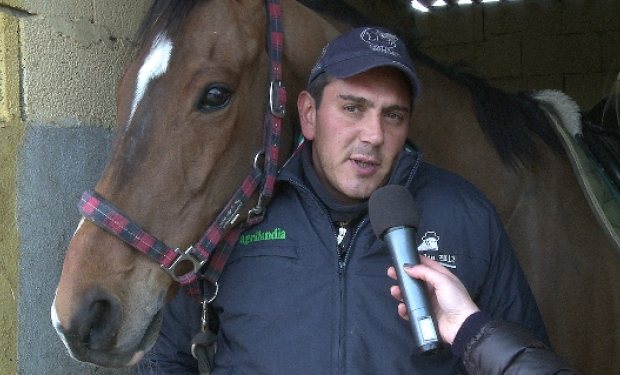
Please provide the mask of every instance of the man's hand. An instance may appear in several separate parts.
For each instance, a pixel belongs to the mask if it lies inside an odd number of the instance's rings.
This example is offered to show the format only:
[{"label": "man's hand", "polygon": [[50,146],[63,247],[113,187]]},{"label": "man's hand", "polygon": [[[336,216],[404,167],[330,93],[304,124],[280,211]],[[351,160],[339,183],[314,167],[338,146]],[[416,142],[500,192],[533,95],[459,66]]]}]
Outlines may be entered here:
[{"label": "man's hand", "polygon": [[[437,262],[432,260],[425,256],[421,256],[421,264],[411,267],[404,267],[405,272],[410,276],[425,282],[429,293],[429,297],[434,309],[434,314],[441,337],[445,342],[452,344],[459,329],[467,317],[479,310],[470,297],[465,287],[456,276]],[[392,296],[401,302],[398,306],[398,314],[403,318],[408,320],[407,310],[403,300],[399,286],[391,286],[390,292]],[[397,276],[394,267],[388,267],[388,276],[397,281]]]}]

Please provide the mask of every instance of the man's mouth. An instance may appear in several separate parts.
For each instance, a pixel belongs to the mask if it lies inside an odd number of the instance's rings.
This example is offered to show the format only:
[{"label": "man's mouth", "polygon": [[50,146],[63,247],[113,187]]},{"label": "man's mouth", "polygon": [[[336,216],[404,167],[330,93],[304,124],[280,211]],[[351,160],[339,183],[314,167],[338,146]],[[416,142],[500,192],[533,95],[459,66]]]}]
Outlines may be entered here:
[{"label": "man's mouth", "polygon": [[380,164],[378,160],[376,158],[369,155],[363,155],[357,154],[359,155],[355,155],[351,156],[351,160],[358,165],[365,168],[368,167],[374,167],[379,165]]},{"label": "man's mouth", "polygon": [[376,165],[369,162],[355,160],[354,162],[359,166],[362,168],[367,168],[372,166],[374,165]]},{"label": "man's mouth", "polygon": [[353,164],[357,170],[357,172],[364,176],[368,176],[373,174],[379,169],[380,163],[376,159],[368,157],[364,157],[357,156],[350,159]]}]

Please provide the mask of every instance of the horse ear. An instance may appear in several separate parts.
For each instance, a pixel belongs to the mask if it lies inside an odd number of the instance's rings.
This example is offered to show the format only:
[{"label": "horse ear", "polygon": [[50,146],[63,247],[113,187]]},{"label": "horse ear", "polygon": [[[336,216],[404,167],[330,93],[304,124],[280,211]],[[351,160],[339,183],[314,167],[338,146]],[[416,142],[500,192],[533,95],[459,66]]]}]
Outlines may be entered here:
[{"label": "horse ear", "polygon": [[316,114],[317,110],[315,101],[308,91],[302,91],[298,97],[297,103],[301,128],[303,134],[306,139],[310,140],[314,139],[316,124]]}]

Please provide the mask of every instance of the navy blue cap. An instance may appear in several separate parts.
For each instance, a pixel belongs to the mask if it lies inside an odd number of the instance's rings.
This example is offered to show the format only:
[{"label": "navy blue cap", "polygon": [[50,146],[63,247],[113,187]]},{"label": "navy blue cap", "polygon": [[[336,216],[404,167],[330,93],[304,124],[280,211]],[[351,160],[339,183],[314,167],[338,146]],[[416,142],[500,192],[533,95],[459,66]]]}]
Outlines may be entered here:
[{"label": "navy blue cap", "polygon": [[312,82],[319,74],[326,72],[329,76],[341,79],[353,76],[377,67],[390,66],[401,70],[409,78],[412,94],[414,98],[418,96],[420,91],[420,83],[415,71],[413,62],[403,41],[390,31],[386,29],[377,27],[364,27],[354,29],[339,36],[325,46],[310,74],[308,83]]}]

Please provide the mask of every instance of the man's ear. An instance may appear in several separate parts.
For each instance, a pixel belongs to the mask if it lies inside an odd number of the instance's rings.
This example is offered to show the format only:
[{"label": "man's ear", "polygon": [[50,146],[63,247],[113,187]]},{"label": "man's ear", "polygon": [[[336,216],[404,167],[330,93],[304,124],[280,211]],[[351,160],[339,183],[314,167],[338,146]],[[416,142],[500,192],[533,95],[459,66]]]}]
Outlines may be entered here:
[{"label": "man's ear", "polygon": [[299,115],[300,124],[302,132],[305,138],[309,140],[313,140],[315,135],[316,119],[316,114],[317,110],[315,101],[308,91],[302,91],[298,97],[297,104]]}]

